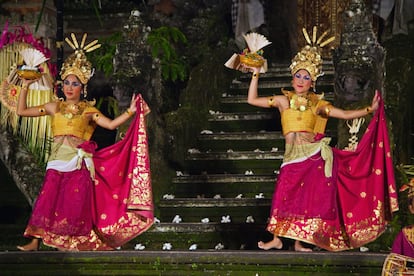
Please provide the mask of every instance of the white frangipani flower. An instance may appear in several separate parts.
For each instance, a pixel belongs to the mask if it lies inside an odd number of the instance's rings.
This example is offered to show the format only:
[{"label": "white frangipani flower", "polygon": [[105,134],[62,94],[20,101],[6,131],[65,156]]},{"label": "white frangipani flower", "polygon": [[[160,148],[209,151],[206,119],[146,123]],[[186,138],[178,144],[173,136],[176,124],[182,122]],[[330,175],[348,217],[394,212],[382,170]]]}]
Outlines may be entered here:
[{"label": "white frangipani flower", "polygon": [[188,153],[192,154],[196,153],[200,153],[200,150],[193,148],[189,149],[188,148]]},{"label": "white frangipani flower", "polygon": [[360,252],[368,252],[369,250],[369,248],[367,247],[362,246],[361,248],[360,246]]},{"label": "white frangipani flower", "polygon": [[264,198],[264,194],[262,193],[260,193],[254,196],[256,197],[254,198],[259,199],[263,199]]},{"label": "white frangipani flower", "polygon": [[192,244],[189,248],[189,250],[193,250],[191,251],[197,250],[197,244]]},{"label": "white frangipani flower", "polygon": [[220,243],[219,243],[215,246],[215,250],[220,250],[224,249],[224,245]]},{"label": "white frangipani flower", "polygon": [[221,197],[221,195],[219,194],[217,194],[212,198],[216,199],[220,199]]},{"label": "white frangipani flower", "polygon": [[162,249],[163,250],[171,250],[172,248],[172,244],[170,243],[164,243]]},{"label": "white frangipani flower", "polygon": [[221,223],[230,223],[231,221],[231,219],[229,215],[225,215],[227,216],[222,216]]},{"label": "white frangipani flower", "polygon": [[278,152],[278,148],[276,147],[272,147],[271,150],[271,152]]},{"label": "white frangipani flower", "polygon": [[144,250],[145,248],[145,246],[140,243],[139,243],[135,245],[134,250]]},{"label": "white frangipani flower", "polygon": [[177,215],[173,218],[172,222],[174,223],[178,223],[182,222],[182,218],[178,215]]},{"label": "white frangipani flower", "polygon": [[247,216],[246,221],[246,223],[254,223],[255,222],[253,216],[249,215],[251,216]]},{"label": "white frangipani flower", "polygon": [[204,223],[209,223],[209,218],[205,218],[201,219],[201,222]]},{"label": "white frangipani flower", "polygon": [[238,194],[236,197],[236,199],[241,199],[243,196],[243,194]]},{"label": "white frangipani flower", "polygon": [[156,217],[154,217],[154,223],[160,223],[160,220]]},{"label": "white frangipani flower", "polygon": [[179,177],[184,175],[182,171],[176,171],[176,176]]},{"label": "white frangipani flower", "polygon": [[173,199],[176,197],[174,195],[170,194],[164,194],[163,197],[163,199]]},{"label": "white frangipani flower", "polygon": [[209,130],[203,130],[199,133],[202,134],[213,134],[213,131]]}]

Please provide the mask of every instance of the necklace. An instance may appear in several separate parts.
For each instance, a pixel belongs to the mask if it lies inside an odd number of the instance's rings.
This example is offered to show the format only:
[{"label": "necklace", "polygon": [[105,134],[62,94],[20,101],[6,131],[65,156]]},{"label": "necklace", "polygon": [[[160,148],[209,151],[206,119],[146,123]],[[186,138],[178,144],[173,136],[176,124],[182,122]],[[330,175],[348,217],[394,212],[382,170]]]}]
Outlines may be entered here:
[{"label": "necklace", "polygon": [[82,102],[74,104],[75,103],[70,103],[62,102],[61,104],[60,111],[64,117],[68,119],[69,120],[71,120],[74,116],[79,115],[82,113],[85,107],[85,104]]},{"label": "necklace", "polygon": [[290,102],[290,108],[294,110],[300,111],[302,112],[306,110],[310,107],[311,103],[309,100],[307,95],[305,96],[300,96],[295,94],[291,97]]}]

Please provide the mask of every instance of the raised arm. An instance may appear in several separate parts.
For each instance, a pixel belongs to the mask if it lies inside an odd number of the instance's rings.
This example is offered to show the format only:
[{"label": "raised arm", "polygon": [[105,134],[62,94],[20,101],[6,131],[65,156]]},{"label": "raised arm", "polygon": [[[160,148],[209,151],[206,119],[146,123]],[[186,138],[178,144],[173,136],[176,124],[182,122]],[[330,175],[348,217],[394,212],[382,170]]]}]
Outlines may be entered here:
[{"label": "raised arm", "polygon": [[129,108],[123,113],[114,119],[113,120],[107,117],[103,116],[102,115],[96,118],[95,117],[95,122],[100,126],[104,128],[112,130],[115,129],[124,123],[135,113],[137,109],[136,107],[136,103],[138,99],[138,96],[134,94],[132,97]]},{"label": "raised arm", "polygon": [[371,103],[371,105],[365,108],[354,110],[344,110],[336,107],[330,106],[328,108],[328,112],[324,111],[324,113],[328,113],[328,116],[331,117],[348,120],[348,119],[352,119],[365,116],[370,113],[374,112],[378,109],[379,105],[380,98],[379,91],[376,91]]}]

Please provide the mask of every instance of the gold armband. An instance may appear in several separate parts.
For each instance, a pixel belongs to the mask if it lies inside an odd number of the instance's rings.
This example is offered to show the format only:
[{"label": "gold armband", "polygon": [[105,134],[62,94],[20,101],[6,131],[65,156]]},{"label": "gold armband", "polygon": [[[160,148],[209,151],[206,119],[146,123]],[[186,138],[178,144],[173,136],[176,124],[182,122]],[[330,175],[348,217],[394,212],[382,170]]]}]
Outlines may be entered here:
[{"label": "gold armband", "polygon": [[134,113],[135,112],[131,111],[128,107],[127,110],[125,112],[128,116],[132,116]]},{"label": "gold armband", "polygon": [[40,106],[39,106],[38,110],[40,115],[45,115],[46,113],[46,111],[44,105]]},{"label": "gold armband", "polygon": [[273,96],[268,98],[268,103],[269,107],[272,107],[274,102],[274,100]]},{"label": "gold armband", "polygon": [[258,72],[254,72],[252,75],[252,79],[258,79],[259,77],[259,73]]},{"label": "gold armband", "polygon": [[372,109],[369,105],[369,107],[365,107],[367,108],[365,109],[367,113],[368,114],[372,113]]},{"label": "gold armband", "polygon": [[100,117],[100,114],[98,113],[94,113],[92,117],[92,120],[95,122],[97,122]]}]

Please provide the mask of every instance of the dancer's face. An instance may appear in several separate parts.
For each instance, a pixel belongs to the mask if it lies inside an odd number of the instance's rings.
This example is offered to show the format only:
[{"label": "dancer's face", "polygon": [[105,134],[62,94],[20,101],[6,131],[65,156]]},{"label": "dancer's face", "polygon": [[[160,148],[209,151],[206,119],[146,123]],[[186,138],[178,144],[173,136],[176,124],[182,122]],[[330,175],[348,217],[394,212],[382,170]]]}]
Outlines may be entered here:
[{"label": "dancer's face", "polygon": [[293,76],[292,85],[296,93],[300,95],[302,94],[306,94],[312,86],[313,83],[310,74],[305,69],[301,69],[294,73]]},{"label": "dancer's face", "polygon": [[78,102],[80,99],[81,94],[83,86],[81,82],[79,80],[75,75],[68,75],[64,81],[63,82],[63,91],[66,98],[66,101],[71,101]]}]

